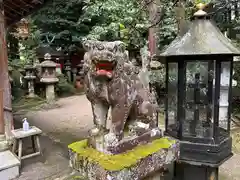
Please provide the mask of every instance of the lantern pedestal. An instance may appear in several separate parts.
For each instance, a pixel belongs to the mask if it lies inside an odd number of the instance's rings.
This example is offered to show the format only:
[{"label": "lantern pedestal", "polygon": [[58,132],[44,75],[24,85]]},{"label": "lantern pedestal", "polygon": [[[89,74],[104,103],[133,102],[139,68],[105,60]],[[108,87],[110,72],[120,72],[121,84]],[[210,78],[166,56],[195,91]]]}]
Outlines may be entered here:
[{"label": "lantern pedestal", "polygon": [[54,84],[49,84],[47,85],[46,86],[46,97],[47,101],[49,101],[50,102],[55,100],[55,93]]},{"label": "lantern pedestal", "polygon": [[216,165],[220,164],[233,155],[231,150],[232,144],[232,138],[228,137],[218,144],[217,143],[213,144],[194,143],[192,143],[188,141],[180,141],[180,155],[179,159],[183,161],[191,161],[200,162],[203,164],[209,164]]},{"label": "lantern pedestal", "polygon": [[200,163],[199,164],[195,162],[189,163],[184,163],[180,162],[182,163],[176,163],[175,168],[175,176],[174,180],[212,180],[218,180],[218,174],[219,170],[218,166],[216,167],[214,167],[203,165]]}]

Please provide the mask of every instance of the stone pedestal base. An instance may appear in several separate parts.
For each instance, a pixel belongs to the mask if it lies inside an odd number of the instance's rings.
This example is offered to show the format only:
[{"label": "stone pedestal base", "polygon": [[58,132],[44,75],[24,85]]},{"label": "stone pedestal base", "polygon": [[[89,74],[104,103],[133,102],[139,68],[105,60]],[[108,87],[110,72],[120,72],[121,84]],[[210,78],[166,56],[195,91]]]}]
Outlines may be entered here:
[{"label": "stone pedestal base", "polygon": [[0,152],[7,150],[9,147],[8,148],[8,143],[6,139],[5,135],[0,134]]},{"label": "stone pedestal base", "polygon": [[174,180],[212,180],[218,180],[219,178],[219,169],[218,167],[214,167],[206,166],[200,163],[193,162],[193,164],[191,164],[182,162],[180,163],[176,163],[175,174],[176,178],[175,176]]},{"label": "stone pedestal base", "polygon": [[70,159],[70,166],[81,173],[84,178],[88,178],[90,180],[138,180],[142,179],[151,180],[159,179],[165,171],[168,165],[173,163],[176,160],[179,149],[179,145],[175,141],[165,137],[163,138],[157,139],[149,143],[144,145],[140,145],[131,150],[121,154],[113,155],[105,154],[87,146],[87,140],[80,141],[69,145]]},{"label": "stone pedestal base", "polygon": [[8,180],[13,179],[19,176],[19,171],[20,161],[9,151],[3,151],[5,152],[0,152],[0,179],[3,180]]},{"label": "stone pedestal base", "polygon": [[46,98],[47,102],[51,102],[55,100],[55,93],[54,84],[46,84]]}]

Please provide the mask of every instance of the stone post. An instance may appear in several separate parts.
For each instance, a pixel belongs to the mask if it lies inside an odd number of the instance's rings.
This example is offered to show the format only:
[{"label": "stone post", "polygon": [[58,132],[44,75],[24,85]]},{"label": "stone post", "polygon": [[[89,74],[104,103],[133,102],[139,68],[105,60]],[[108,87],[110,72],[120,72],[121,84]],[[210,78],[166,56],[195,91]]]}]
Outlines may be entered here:
[{"label": "stone post", "polygon": [[41,77],[40,82],[44,83],[46,86],[46,98],[48,103],[50,103],[54,101],[55,99],[55,94],[54,85],[58,82],[58,78],[56,76],[56,63],[52,61],[50,61],[51,57],[51,55],[50,54],[46,54],[45,57],[45,61],[41,63]]},{"label": "stone post", "polygon": [[24,77],[26,74],[24,69],[21,69],[19,70],[20,74],[19,81],[21,85],[21,86],[24,90],[24,83],[25,85],[24,81]]},{"label": "stone post", "polygon": [[72,70],[73,76],[73,82],[76,82],[77,70],[77,68],[73,68]]},{"label": "stone post", "polygon": [[35,95],[34,86],[34,80],[36,79],[35,72],[36,68],[30,65],[29,65],[25,67],[26,75],[25,77],[24,75],[24,79],[27,81],[28,89],[28,96],[29,98],[33,98],[37,95]]},{"label": "stone post", "polygon": [[80,81],[81,79],[81,83],[82,83],[84,78],[83,69],[84,60],[81,60],[80,64],[77,65],[77,76],[78,74]]},{"label": "stone post", "polygon": [[76,82],[76,88],[79,89],[83,87],[83,77],[84,79],[83,73],[83,69],[82,71],[83,65],[83,60],[81,60],[81,63],[77,65],[77,69]]},{"label": "stone post", "polygon": [[65,65],[65,69],[67,77],[68,77],[68,81],[71,82],[71,65],[70,60],[66,60],[68,61],[63,65]]}]

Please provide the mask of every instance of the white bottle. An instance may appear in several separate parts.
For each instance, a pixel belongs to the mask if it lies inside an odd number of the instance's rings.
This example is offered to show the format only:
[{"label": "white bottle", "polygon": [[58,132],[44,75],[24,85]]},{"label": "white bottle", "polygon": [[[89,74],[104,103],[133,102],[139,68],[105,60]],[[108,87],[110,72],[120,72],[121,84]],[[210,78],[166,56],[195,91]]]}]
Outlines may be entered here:
[{"label": "white bottle", "polygon": [[24,118],[23,121],[23,131],[28,131],[29,129],[29,123],[27,122],[27,118]]}]

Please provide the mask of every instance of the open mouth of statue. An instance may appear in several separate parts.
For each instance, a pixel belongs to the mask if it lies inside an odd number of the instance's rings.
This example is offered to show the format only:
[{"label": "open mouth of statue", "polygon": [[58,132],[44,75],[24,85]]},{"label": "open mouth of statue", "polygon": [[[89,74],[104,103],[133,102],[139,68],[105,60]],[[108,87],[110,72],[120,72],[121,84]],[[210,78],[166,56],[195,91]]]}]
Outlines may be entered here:
[{"label": "open mouth of statue", "polygon": [[112,78],[113,72],[115,65],[114,63],[110,62],[98,62],[95,64],[96,68],[96,74],[99,76],[105,76],[109,78]]}]

